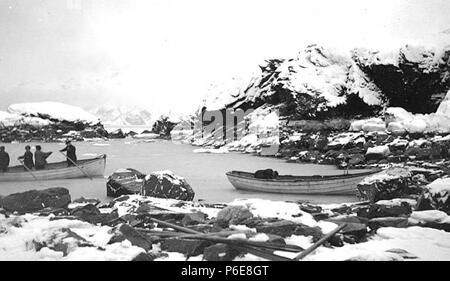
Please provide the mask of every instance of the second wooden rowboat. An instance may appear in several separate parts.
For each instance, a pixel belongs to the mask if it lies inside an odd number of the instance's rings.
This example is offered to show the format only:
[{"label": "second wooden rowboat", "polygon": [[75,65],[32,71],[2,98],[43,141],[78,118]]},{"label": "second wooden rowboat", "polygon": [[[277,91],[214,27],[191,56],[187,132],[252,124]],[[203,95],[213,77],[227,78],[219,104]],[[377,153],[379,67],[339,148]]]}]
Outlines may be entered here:
[{"label": "second wooden rowboat", "polygon": [[366,177],[381,171],[379,168],[375,170],[362,172],[360,173],[323,176],[295,176],[281,175],[274,179],[263,179],[255,178],[253,173],[238,171],[233,171],[226,173],[228,179],[233,186],[238,190],[275,193],[291,194],[344,195],[356,195],[356,185]]}]

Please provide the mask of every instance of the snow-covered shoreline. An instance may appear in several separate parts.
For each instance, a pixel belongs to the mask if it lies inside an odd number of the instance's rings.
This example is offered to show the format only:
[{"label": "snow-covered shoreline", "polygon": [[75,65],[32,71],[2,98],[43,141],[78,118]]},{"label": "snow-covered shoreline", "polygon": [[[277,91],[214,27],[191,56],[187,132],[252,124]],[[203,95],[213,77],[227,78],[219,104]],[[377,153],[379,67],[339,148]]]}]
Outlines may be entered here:
[{"label": "snow-covered shoreline", "polygon": [[[48,202],[48,193],[35,193],[40,199],[46,194],[47,205],[31,211],[23,209],[12,210],[18,205],[8,196],[0,197],[0,249],[0,260],[125,260],[188,261],[207,260],[263,261],[268,259],[242,250],[236,252],[231,244],[215,243],[197,238],[192,239],[173,234],[176,230],[171,227],[151,220],[156,219],[188,228],[211,236],[248,241],[268,242],[283,247],[291,245],[299,247],[299,252],[273,251],[274,255],[291,259],[342,223],[348,224],[342,231],[305,258],[310,261],[321,260],[366,260],[387,261],[410,260],[450,260],[450,216],[443,211],[435,210],[419,210],[415,200],[407,199],[380,200],[374,203],[364,202],[322,205],[312,205],[307,203],[276,201],[257,199],[238,199],[225,204],[209,204],[201,202],[176,200],[137,195],[123,195],[106,204],[95,200],[82,198],[71,201],[64,190],[58,189],[60,199]],[[448,192],[447,178],[429,186],[431,194]]]}]

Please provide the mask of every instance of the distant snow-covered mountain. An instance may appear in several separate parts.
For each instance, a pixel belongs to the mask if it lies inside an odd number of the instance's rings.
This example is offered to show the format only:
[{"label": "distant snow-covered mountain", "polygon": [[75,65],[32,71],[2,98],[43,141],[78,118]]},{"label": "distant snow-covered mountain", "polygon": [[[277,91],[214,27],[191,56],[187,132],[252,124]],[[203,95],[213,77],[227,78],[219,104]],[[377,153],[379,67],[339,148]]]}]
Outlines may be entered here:
[{"label": "distant snow-covered mountain", "polygon": [[154,118],[148,110],[136,107],[117,106],[111,105],[103,105],[90,110],[91,113],[99,118],[104,125],[109,126],[150,126],[154,123]]}]

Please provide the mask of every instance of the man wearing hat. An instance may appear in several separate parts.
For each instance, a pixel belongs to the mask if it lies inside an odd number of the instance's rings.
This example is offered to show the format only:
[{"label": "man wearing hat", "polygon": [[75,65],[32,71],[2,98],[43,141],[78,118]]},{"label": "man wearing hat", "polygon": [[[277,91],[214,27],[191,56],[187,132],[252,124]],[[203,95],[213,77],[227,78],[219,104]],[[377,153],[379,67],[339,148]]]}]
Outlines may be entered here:
[{"label": "man wearing hat", "polygon": [[63,149],[59,151],[62,152],[66,151],[67,162],[68,166],[74,166],[74,162],[78,161],[77,160],[76,153],[76,148],[72,145],[70,140],[66,140],[66,147]]},{"label": "man wearing hat", "polygon": [[7,172],[10,161],[9,153],[5,152],[5,148],[4,146],[0,146],[0,172]]},{"label": "man wearing hat", "polygon": [[27,146],[26,144],[25,149],[26,150],[23,156],[18,157],[18,160],[22,160],[23,158],[23,165],[27,167],[26,168],[24,167],[25,170],[34,168],[33,155],[31,151],[30,152],[31,148],[28,144]]}]

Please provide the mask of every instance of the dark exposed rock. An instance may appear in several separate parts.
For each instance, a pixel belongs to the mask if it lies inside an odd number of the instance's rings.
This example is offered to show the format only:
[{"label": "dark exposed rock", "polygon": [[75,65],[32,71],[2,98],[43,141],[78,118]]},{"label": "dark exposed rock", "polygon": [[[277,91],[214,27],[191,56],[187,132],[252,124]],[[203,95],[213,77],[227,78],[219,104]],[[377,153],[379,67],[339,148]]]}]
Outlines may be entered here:
[{"label": "dark exposed rock", "polygon": [[300,209],[301,210],[308,213],[312,214],[313,213],[318,213],[322,212],[322,208],[319,206],[304,203],[300,203],[299,205]]},{"label": "dark exposed rock", "polygon": [[381,227],[389,227],[404,228],[408,226],[408,218],[404,217],[381,217],[377,218],[374,218],[369,220],[369,225],[370,229],[375,230]]},{"label": "dark exposed rock", "polygon": [[351,207],[346,205],[344,205],[340,206],[341,207],[331,209],[331,211],[336,213],[343,214],[349,214],[347,213],[351,212]]},{"label": "dark exposed rock", "polygon": [[121,242],[125,240],[129,240],[132,245],[143,248],[147,251],[152,249],[152,243],[149,239],[129,225],[127,224],[121,224],[114,228],[114,234],[111,238],[108,244],[112,244],[117,242]]},{"label": "dark exposed rock", "polygon": [[368,206],[361,208],[357,211],[358,216],[367,218],[372,219],[372,218],[389,217],[393,217],[404,216],[409,215],[412,211],[411,206],[405,202],[401,202],[400,205],[384,205],[372,204]]},{"label": "dark exposed rock", "polygon": [[244,224],[249,221],[253,218],[253,214],[251,213],[249,209],[242,206],[228,206],[223,209],[217,214],[216,221],[219,226],[223,227],[227,227],[230,225],[235,225]]},{"label": "dark exposed rock", "polygon": [[292,235],[296,230],[298,226],[298,224],[291,221],[283,220],[279,221],[269,223],[265,223],[256,227],[257,232],[264,232],[262,233],[277,235],[283,237],[288,237]]},{"label": "dark exposed rock", "polygon": [[206,214],[199,212],[194,212],[196,213],[191,213],[185,214],[181,222],[184,226],[199,224],[204,223],[206,219]]},{"label": "dark exposed rock", "polygon": [[163,198],[168,198],[180,200],[191,201],[193,200],[195,194],[193,190],[184,178],[179,177],[168,171],[164,171],[162,172],[155,172],[145,177],[140,193],[141,195],[145,196],[149,196]]},{"label": "dark exposed rock", "polygon": [[312,227],[302,224],[286,220],[280,220],[282,221],[268,222],[255,226],[258,233],[262,233],[275,235],[283,237],[288,237],[292,235],[296,235],[311,236],[313,237],[313,242],[318,240],[324,235],[319,227]]},{"label": "dark exposed rock", "polygon": [[203,253],[203,257],[205,260],[212,261],[231,261],[235,258],[241,254],[241,252],[230,246],[226,244],[219,243],[208,247],[204,249]]},{"label": "dark exposed rock", "polygon": [[293,234],[295,235],[310,236],[312,237],[313,242],[315,242],[322,238],[323,234],[320,227],[312,227],[302,224],[298,224]]},{"label": "dark exposed rock", "polygon": [[138,194],[141,190],[145,174],[130,168],[122,169],[115,172],[109,176],[106,184],[107,190],[107,196],[112,197],[118,197],[122,195],[133,194]]},{"label": "dark exposed rock", "polygon": [[118,216],[117,211],[109,213],[101,213],[97,207],[92,204],[88,204],[86,205],[74,208],[70,213],[72,215],[77,217],[84,221],[94,224],[100,223],[103,224],[107,223],[114,219],[118,218]]},{"label": "dark exposed rock", "polygon": [[108,137],[114,139],[119,139],[124,138],[126,137],[122,130],[120,129],[118,129],[112,132],[108,133]]},{"label": "dark exposed rock", "polygon": [[341,231],[342,234],[347,235],[352,235],[360,239],[366,235],[367,231],[367,227],[365,224],[357,223],[347,223],[347,224]]},{"label": "dark exposed rock", "polygon": [[157,256],[151,253],[139,253],[137,256],[132,259],[132,261],[152,261],[157,258]]},{"label": "dark exposed rock", "polygon": [[20,213],[35,212],[43,209],[48,207],[55,208],[66,208],[71,201],[69,191],[65,188],[60,187],[51,188],[42,190],[32,190],[20,193],[11,194],[0,199],[0,206],[6,210],[12,212],[16,211]]},{"label": "dark exposed rock", "polygon": [[338,247],[342,247],[344,244],[344,236],[341,234],[335,234],[337,235],[333,235],[328,241],[329,242],[331,246]]},{"label": "dark exposed rock", "polygon": [[327,219],[325,220],[327,221],[339,224],[344,223],[355,223],[368,225],[368,219],[364,217],[354,216],[355,215],[350,215],[348,216],[343,216],[335,217]]}]

